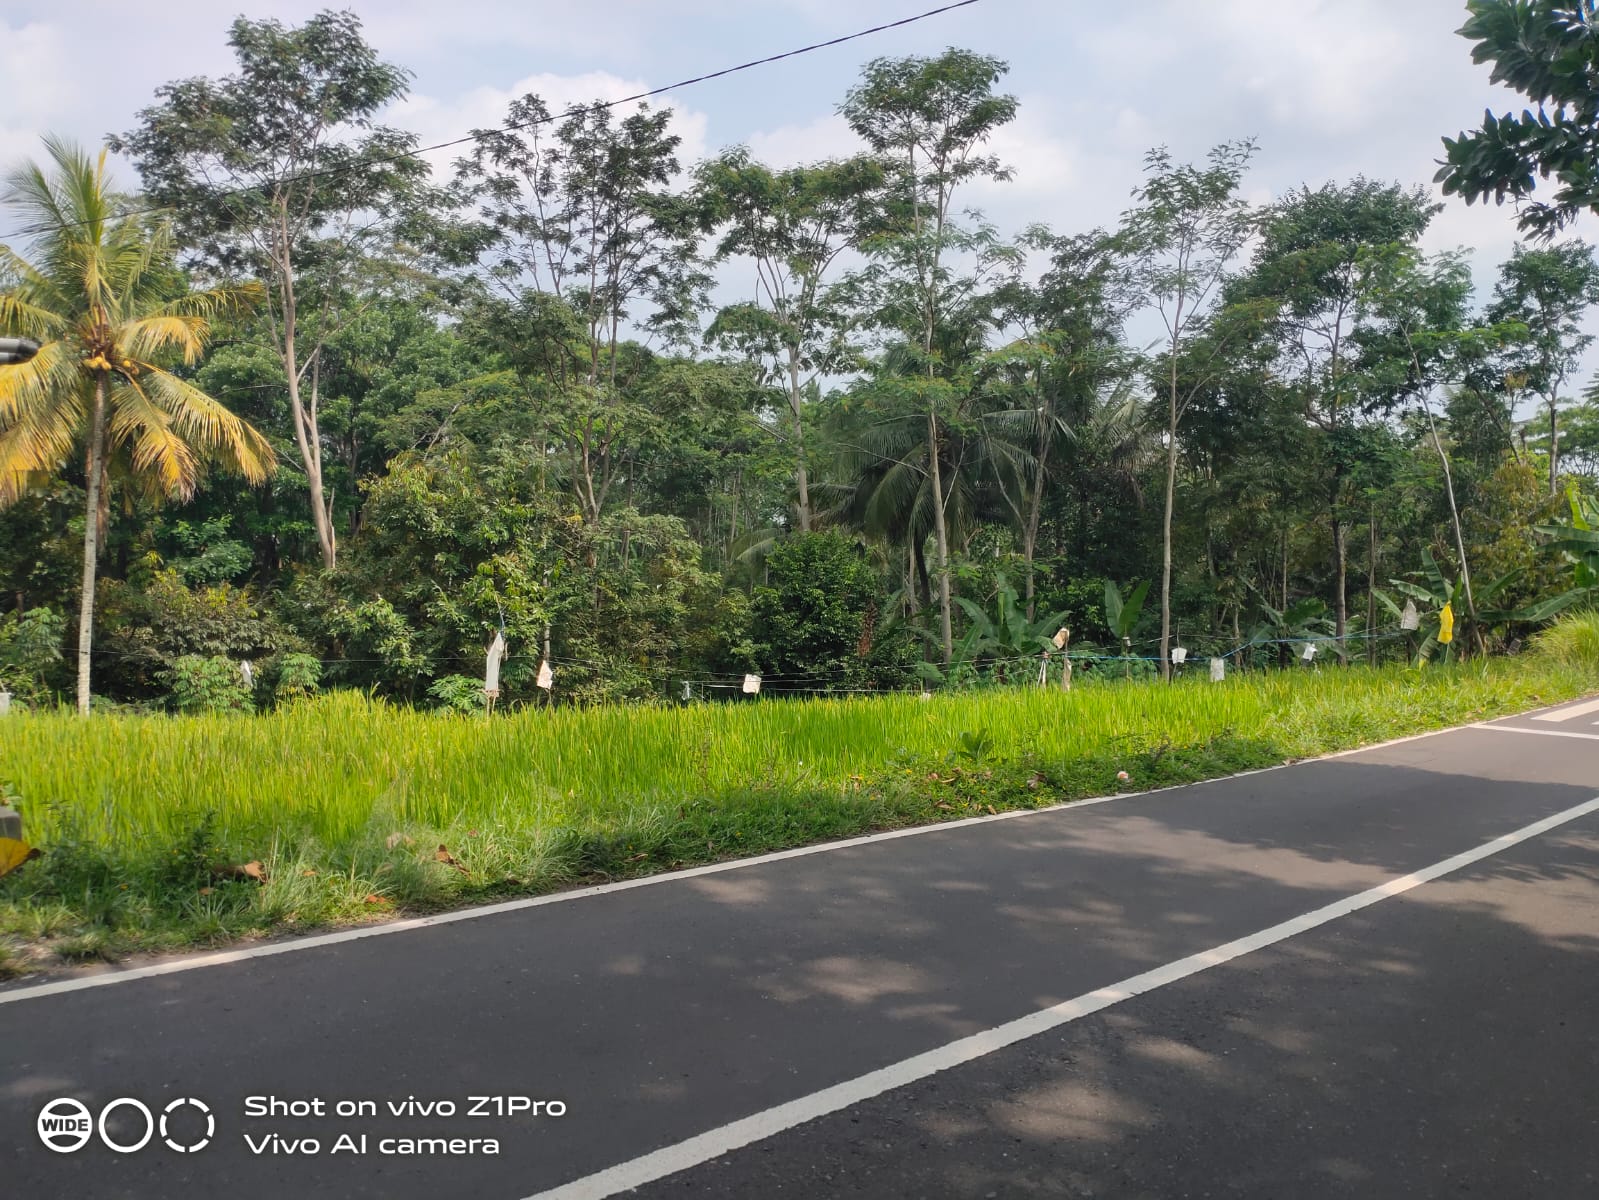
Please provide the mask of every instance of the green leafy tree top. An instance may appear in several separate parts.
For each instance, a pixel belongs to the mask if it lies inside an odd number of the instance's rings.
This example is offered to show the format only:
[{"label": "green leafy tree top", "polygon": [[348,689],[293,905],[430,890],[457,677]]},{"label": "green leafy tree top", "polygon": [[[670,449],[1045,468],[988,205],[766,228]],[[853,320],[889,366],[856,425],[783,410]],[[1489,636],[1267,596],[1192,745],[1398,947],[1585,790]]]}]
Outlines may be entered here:
[{"label": "green leafy tree top", "polygon": [[[1494,64],[1490,80],[1523,94],[1537,109],[1498,116],[1488,109],[1481,129],[1443,140],[1447,156],[1437,178],[1446,194],[1463,196],[1470,204],[1491,196],[1502,205],[1508,198],[1521,207],[1520,225],[1528,234],[1551,237],[1583,211],[1599,212],[1599,17],[1594,0],[1470,0],[1468,21],[1458,33],[1472,41],[1474,62]],[[1530,202],[1541,178],[1557,182],[1550,200]]]}]

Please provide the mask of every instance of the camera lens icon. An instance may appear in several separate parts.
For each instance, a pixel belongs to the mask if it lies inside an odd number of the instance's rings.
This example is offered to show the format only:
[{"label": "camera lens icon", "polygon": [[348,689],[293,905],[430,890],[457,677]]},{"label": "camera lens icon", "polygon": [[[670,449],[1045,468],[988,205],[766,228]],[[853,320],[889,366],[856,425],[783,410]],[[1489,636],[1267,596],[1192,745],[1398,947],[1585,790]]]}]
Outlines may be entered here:
[{"label": "camera lens icon", "polygon": [[[203,1149],[210,1143],[215,1134],[216,1126],[215,1118],[209,1107],[199,1100],[191,1097],[179,1097],[170,1102],[163,1110],[159,1122],[159,1131],[165,1145],[176,1153],[193,1153]],[[187,1144],[176,1141],[169,1133],[169,1117],[176,1111],[186,1106],[191,1107],[204,1115],[206,1123],[205,1135],[196,1141]]]},{"label": "camera lens icon", "polygon": [[76,1099],[63,1097],[52,1100],[41,1109],[37,1121],[38,1134],[45,1147],[59,1153],[71,1153],[81,1149],[89,1140],[95,1128],[94,1118],[87,1107]]}]

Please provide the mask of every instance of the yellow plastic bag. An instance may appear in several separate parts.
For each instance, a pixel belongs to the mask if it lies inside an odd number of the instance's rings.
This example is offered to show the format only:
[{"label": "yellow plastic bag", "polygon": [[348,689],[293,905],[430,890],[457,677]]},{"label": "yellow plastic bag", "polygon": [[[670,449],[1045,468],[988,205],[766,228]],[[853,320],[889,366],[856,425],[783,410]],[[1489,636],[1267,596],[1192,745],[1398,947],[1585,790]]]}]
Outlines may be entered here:
[{"label": "yellow plastic bag", "polygon": [[1454,621],[1454,616],[1451,604],[1446,604],[1440,612],[1440,626],[1438,638],[1439,645],[1449,645],[1453,641]]},{"label": "yellow plastic bag", "polygon": [[0,837],[0,877],[4,876],[31,859],[38,857],[42,852],[19,840]]}]

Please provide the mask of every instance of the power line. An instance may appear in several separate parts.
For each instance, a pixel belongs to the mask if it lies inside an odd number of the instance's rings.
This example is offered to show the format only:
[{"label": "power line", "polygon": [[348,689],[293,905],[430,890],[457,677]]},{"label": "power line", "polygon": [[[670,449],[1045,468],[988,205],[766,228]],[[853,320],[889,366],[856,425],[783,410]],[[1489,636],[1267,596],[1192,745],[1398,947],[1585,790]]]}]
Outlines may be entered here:
[{"label": "power line", "polygon": [[[981,0],[957,0],[951,3],[911,16],[831,39],[690,78],[614,100],[574,106],[559,113],[525,122],[474,132],[462,137],[345,166],[304,172],[273,184],[249,185],[222,191],[223,198],[262,190],[267,187],[338,176],[368,169],[373,166],[413,159],[443,149],[478,141],[488,135],[522,130],[603,109],[610,109],[655,97],[666,93],[835,46],[912,24],[975,4]],[[6,241],[90,223],[79,221],[35,226],[2,236]],[[169,206],[150,206],[119,212],[114,219],[118,220],[166,211]]]}]

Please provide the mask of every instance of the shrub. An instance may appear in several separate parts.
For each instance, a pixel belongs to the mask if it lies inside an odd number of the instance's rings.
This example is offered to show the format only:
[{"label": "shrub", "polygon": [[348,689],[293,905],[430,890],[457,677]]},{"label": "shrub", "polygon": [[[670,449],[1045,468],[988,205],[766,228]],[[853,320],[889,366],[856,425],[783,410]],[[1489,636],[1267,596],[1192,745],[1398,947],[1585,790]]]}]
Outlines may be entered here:
[{"label": "shrub", "polygon": [[1587,611],[1563,616],[1552,626],[1538,634],[1533,641],[1534,653],[1571,668],[1592,673],[1599,673],[1599,612]]},{"label": "shrub", "polygon": [[483,711],[485,707],[485,697],[482,680],[460,675],[448,675],[438,680],[429,687],[428,694],[440,707],[447,710],[474,713]]},{"label": "shrub", "polygon": [[312,655],[301,653],[284,654],[277,663],[272,692],[274,702],[281,703],[310,696],[319,691],[321,676],[321,662]]},{"label": "shrub", "polygon": [[161,676],[168,687],[172,704],[179,712],[252,712],[254,708],[250,687],[246,684],[239,664],[220,656],[187,655],[177,659]]}]

